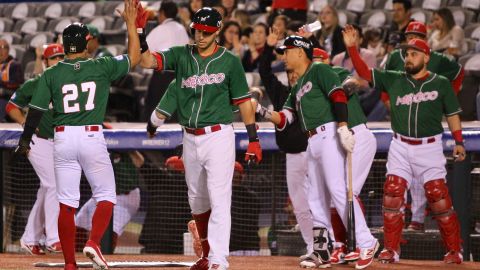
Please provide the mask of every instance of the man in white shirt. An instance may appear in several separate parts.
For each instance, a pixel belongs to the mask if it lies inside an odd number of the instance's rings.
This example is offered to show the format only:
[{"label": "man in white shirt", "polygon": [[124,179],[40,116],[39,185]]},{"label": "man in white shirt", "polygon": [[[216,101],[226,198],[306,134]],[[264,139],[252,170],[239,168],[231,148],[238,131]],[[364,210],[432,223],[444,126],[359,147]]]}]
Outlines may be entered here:
[{"label": "man in white shirt", "polygon": [[169,1],[166,1],[161,4],[159,11],[158,18],[159,25],[152,30],[148,35],[146,39],[149,47],[153,51],[162,51],[174,46],[180,46],[189,43],[189,38],[185,28],[184,29],[183,25],[174,20],[177,15],[178,10],[177,8],[177,4]]}]

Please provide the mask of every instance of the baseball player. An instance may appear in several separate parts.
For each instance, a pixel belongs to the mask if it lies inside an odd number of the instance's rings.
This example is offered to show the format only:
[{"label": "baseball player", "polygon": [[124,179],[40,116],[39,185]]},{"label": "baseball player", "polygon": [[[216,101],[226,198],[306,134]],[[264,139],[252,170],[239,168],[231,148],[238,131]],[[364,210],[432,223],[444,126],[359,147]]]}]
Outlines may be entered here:
[{"label": "baseball player", "polygon": [[[245,159],[260,162],[262,154],[256,130],[254,110],[251,103],[244,72],[239,59],[222,47],[218,46],[216,41],[221,25],[222,17],[215,9],[204,7],[195,13],[190,27],[194,33],[195,45],[173,47],[166,51],[150,53],[144,35],[141,35],[142,58],[141,65],[146,68],[153,68],[157,70],[176,70],[176,87],[172,87],[173,91],[168,90],[151,116],[147,129],[150,136],[154,135],[156,128],[164,123],[165,119],[177,111],[179,123],[184,127],[183,146],[183,159],[185,166],[185,175],[188,188],[189,202],[202,244],[202,256],[191,269],[228,269],[229,242],[231,223],[230,207],[231,203],[233,169],[235,160],[235,142],[232,124],[233,118],[231,103],[238,106],[247,130],[249,143]],[[139,18],[143,18],[143,10],[140,6]],[[142,22],[136,26],[142,29],[146,24]]]},{"label": "baseball player", "polygon": [[[292,112],[296,112],[302,127],[309,137],[307,151],[308,174],[310,185],[309,203],[313,218],[314,252],[305,260],[300,262],[301,267],[309,268],[314,267],[325,268],[330,267],[330,242],[328,229],[331,228],[329,205],[332,201],[343,223],[346,224],[346,194],[345,151],[353,153],[355,142],[354,136],[347,126],[348,120],[347,97],[342,87],[338,76],[331,67],[325,64],[312,62],[313,54],[313,46],[308,39],[298,36],[288,36],[283,45],[277,48],[277,52],[284,55],[284,59],[287,70],[295,72],[299,77],[288,98],[281,112],[269,111],[259,113],[276,124],[278,129],[284,129],[286,125],[294,121]],[[377,240],[372,236],[364,220],[358,219],[356,235],[360,251],[360,257],[356,265],[356,269],[362,269],[370,265],[373,261],[373,256],[379,245]],[[355,201],[355,212],[361,213],[359,202]]]},{"label": "baseball player", "polygon": [[[451,82],[452,87],[456,94],[460,91],[464,76],[464,70],[460,64],[449,58],[445,55],[434,51],[432,51],[430,55],[430,61],[428,62],[427,69],[429,71],[445,77]],[[423,182],[413,177],[412,185],[410,186],[410,190],[412,197],[411,207],[412,215],[412,219],[407,229],[413,231],[423,231],[424,229],[425,209],[427,202],[426,198],[423,193]],[[412,21],[408,25],[405,32],[407,42],[413,39],[421,39],[427,41],[427,31],[426,27],[423,23],[416,21]],[[405,58],[401,50],[397,49],[392,52],[387,59],[385,70],[404,71],[404,66]],[[390,107],[389,99],[387,92],[382,92],[382,99],[386,102],[388,107]]]},{"label": "baseball player", "polygon": [[[113,167],[116,181],[116,198],[117,202],[113,209],[113,226],[112,249],[115,250],[118,238],[121,236],[125,228],[132,218],[137,212],[140,206],[140,190],[138,187],[138,169],[142,167],[144,163],[144,157],[139,151],[131,151],[130,152],[124,153],[112,152]],[[92,226],[91,222],[96,206],[96,201],[91,197],[82,207],[76,216],[75,221],[77,227],[77,231],[85,230],[90,232]]]},{"label": "baseball player", "polygon": [[[372,132],[366,126],[367,121],[360,104],[358,95],[354,89],[349,89],[358,85],[355,79],[351,77],[351,73],[342,67],[334,66],[332,68],[343,83],[343,87],[349,95],[348,104],[348,128],[354,131],[355,144],[352,156],[352,172],[353,194],[358,201],[362,210],[359,213],[355,212],[355,221],[361,223],[365,223],[364,208],[359,197],[362,188],[367,178],[376,152],[377,146],[376,140]],[[354,261],[358,260],[360,253],[360,248],[347,254],[346,241],[346,229],[336,209],[332,206],[331,211],[331,219],[335,242],[334,249],[331,256],[331,264],[340,264],[349,261]],[[322,62],[326,64],[330,64],[330,58],[327,52],[318,48],[314,48],[313,57],[314,62]]]},{"label": "baseball player", "polygon": [[385,263],[391,263],[399,261],[401,235],[404,222],[402,210],[405,199],[404,194],[414,178],[424,182],[425,195],[432,213],[437,221],[447,252],[444,257],[444,263],[461,263],[463,259],[461,252],[461,243],[459,221],[453,208],[451,199],[445,181],[446,171],[445,166],[446,160],[443,154],[442,143],[443,128],[441,122],[444,114],[456,144],[453,151],[456,161],[462,161],[465,157],[465,151],[459,114],[461,110],[450,83],[447,78],[427,70],[427,64],[430,59],[430,49],[424,40],[412,39],[402,48],[405,52],[405,72],[391,71],[370,70],[358,54],[355,43],[358,36],[351,26],[347,26],[344,31],[344,40],[358,74],[379,89],[386,89],[390,97],[393,136],[388,155],[387,166],[387,177],[384,187],[383,207],[384,211],[384,248],[379,256],[379,260]]},{"label": "baseball player", "polygon": [[89,37],[88,29],[81,23],[70,24],[64,30],[62,36],[67,59],[45,71],[39,80],[36,90],[29,105],[30,108],[18,146],[15,151],[16,155],[28,155],[32,138],[44,112],[48,110],[51,101],[54,110],[53,122],[55,132],[54,137],[54,161],[58,200],[60,204],[58,223],[58,230],[65,261],[65,269],[77,269],[75,257],[75,226],[74,215],[80,199],[79,186],[82,169],[90,185],[97,205],[92,221],[92,230],[83,250],[84,255],[93,261],[94,269],[109,269],[100,249],[100,240],[109,223],[116,199],[114,175],[103,134],[102,127],[111,81],[123,76],[140,62],[140,49],[135,24],[137,13],[137,5],[135,0],[125,0],[125,7],[122,16],[126,22],[129,40],[128,45],[128,55],[121,55],[114,58],[108,57],[88,60],[86,48]]},{"label": "baseball player", "polygon": [[[21,247],[29,253],[33,255],[39,255],[44,254],[39,245],[39,241],[45,233],[45,243],[47,251],[57,253],[62,251],[58,235],[58,201],[56,195],[56,189],[53,156],[53,127],[52,123],[53,111],[49,110],[41,119],[38,130],[32,138],[33,144],[30,154],[28,158],[40,180],[40,186],[37,192],[37,199],[31,210],[24,233],[20,241]],[[39,80],[39,75],[35,78],[27,81],[12,96],[6,107],[7,114],[16,122],[22,126],[25,122],[25,117],[21,110],[27,106],[37,88]],[[64,51],[62,45],[58,44],[50,44],[43,49],[43,62],[47,68],[55,65],[64,58]]]}]

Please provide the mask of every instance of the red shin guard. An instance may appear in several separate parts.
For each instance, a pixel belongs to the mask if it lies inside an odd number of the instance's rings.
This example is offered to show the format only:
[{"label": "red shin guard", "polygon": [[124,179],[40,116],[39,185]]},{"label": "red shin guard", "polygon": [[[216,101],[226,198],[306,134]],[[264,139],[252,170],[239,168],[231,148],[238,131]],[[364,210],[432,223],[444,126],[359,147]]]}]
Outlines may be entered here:
[{"label": "red shin guard", "polygon": [[400,243],[402,230],[404,226],[404,219],[403,214],[400,210],[404,204],[404,194],[408,185],[406,180],[398,176],[392,175],[388,175],[384,185],[383,209],[384,225],[384,242],[385,248],[396,251],[398,254],[400,251]]},{"label": "red shin guard", "polygon": [[192,214],[193,218],[195,221],[197,228],[198,233],[201,240],[202,250],[202,256],[204,257],[208,257],[210,248],[209,246],[208,239],[208,224],[211,212],[211,210],[207,211],[207,212],[195,215],[196,214]]},{"label": "red shin guard", "polygon": [[452,202],[446,185],[444,179],[439,179],[435,180],[431,180],[424,184],[425,192],[429,206],[435,219],[439,227],[442,238],[447,249],[447,251],[455,251],[460,252],[462,240],[460,234],[460,228],[458,218],[452,206]]}]

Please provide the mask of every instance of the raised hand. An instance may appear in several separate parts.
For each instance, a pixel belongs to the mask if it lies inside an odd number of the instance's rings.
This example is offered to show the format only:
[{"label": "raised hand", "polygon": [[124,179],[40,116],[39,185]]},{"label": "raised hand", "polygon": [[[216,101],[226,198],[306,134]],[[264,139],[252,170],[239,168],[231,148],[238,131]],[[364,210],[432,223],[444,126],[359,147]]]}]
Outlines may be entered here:
[{"label": "raised hand", "polygon": [[346,47],[352,47],[357,45],[359,39],[358,34],[355,28],[352,28],[354,27],[350,25],[346,25],[344,28],[343,32],[342,30],[344,42]]},{"label": "raised hand", "polygon": [[138,2],[138,0],[124,0],[124,7],[123,11],[122,11],[118,9],[115,11],[120,14],[127,24],[134,24],[137,17],[137,6],[141,6]]},{"label": "raised hand", "polygon": [[277,31],[276,27],[271,27],[269,30],[269,35],[267,37],[267,45],[271,47],[276,47],[279,38],[278,29]]}]

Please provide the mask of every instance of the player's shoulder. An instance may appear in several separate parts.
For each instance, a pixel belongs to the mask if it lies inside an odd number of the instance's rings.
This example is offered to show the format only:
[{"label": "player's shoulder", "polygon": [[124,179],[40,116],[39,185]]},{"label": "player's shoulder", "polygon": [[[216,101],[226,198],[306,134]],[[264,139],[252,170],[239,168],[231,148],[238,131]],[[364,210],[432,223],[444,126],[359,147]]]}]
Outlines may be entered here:
[{"label": "player's shoulder", "polygon": [[449,79],[446,77],[437,73],[432,73],[432,79],[441,84],[445,84],[444,83],[449,85],[451,84]]},{"label": "player's shoulder", "polygon": [[222,46],[219,46],[218,51],[218,56],[221,56],[223,59],[232,61],[240,60],[234,53]]},{"label": "player's shoulder", "polygon": [[327,70],[334,71],[333,67],[327,64],[320,62],[312,62],[310,70],[311,69],[313,71],[322,71]]}]

